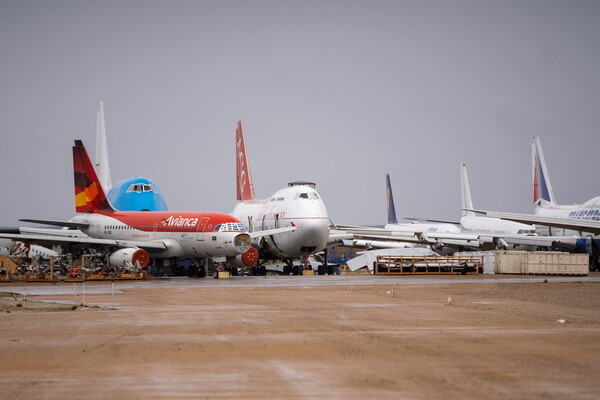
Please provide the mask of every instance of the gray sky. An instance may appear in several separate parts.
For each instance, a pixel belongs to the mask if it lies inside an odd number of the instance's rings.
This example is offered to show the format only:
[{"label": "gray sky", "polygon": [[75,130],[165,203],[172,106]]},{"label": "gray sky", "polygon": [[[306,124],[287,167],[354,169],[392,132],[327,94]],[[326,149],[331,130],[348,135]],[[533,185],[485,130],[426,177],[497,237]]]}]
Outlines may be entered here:
[{"label": "gray sky", "polygon": [[459,162],[467,163],[475,207],[503,211],[532,212],[530,143],[534,134],[541,137],[557,200],[562,203],[582,202],[600,193],[596,174],[600,145],[600,1],[589,1],[199,1],[4,1],[0,1],[0,164],[1,200],[0,226],[18,226],[18,218],[67,219],[74,215],[71,147],[74,139],[82,139],[93,155],[98,102],[104,101],[113,182],[136,175],[147,176],[158,183],[171,210],[231,212],[235,204],[234,134],[237,120],[242,119],[257,197],[265,198],[294,179],[315,181],[333,220],[338,223],[385,224],[385,173],[391,173],[398,215],[458,220],[460,213]]}]

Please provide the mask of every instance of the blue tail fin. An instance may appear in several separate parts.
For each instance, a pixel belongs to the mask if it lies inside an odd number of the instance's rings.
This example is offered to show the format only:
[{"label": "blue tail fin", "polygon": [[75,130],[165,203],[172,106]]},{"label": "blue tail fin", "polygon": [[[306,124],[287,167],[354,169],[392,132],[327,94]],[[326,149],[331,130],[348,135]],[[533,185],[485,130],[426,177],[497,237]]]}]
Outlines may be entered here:
[{"label": "blue tail fin", "polygon": [[386,174],[386,193],[387,201],[388,219],[388,223],[391,224],[398,224],[397,220],[392,191],[391,185],[390,178],[389,174]]}]

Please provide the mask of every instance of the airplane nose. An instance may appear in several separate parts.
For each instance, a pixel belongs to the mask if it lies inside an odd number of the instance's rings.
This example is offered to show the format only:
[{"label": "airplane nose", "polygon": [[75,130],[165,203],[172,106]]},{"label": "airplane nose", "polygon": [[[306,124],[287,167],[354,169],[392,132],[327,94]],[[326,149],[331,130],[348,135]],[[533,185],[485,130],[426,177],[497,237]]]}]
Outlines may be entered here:
[{"label": "airplane nose", "polygon": [[298,230],[302,238],[302,247],[307,248],[322,249],[327,243],[329,235],[329,220],[320,219],[306,219],[298,226]]}]

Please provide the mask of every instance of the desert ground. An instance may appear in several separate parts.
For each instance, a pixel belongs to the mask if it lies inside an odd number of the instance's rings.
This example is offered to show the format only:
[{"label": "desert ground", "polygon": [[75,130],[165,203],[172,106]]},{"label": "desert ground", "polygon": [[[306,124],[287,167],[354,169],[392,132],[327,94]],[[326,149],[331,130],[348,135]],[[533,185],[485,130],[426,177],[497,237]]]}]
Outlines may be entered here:
[{"label": "desert ground", "polygon": [[394,284],[365,285],[307,286],[299,276],[297,286],[206,287],[200,284],[149,288],[115,284],[116,290],[95,294],[89,288],[84,300],[71,294],[42,295],[10,294],[15,285],[0,285],[0,399],[370,399],[600,399],[600,282],[543,282],[507,283],[500,280],[486,283]]}]

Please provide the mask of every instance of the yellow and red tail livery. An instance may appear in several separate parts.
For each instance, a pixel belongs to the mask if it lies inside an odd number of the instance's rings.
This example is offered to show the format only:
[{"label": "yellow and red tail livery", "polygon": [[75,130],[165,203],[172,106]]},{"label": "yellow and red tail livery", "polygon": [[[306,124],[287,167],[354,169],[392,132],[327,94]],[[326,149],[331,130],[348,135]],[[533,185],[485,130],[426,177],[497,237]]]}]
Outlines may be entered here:
[{"label": "yellow and red tail livery", "polygon": [[106,196],[84,146],[81,140],[75,140],[75,144],[73,148],[74,177],[75,193],[75,198],[76,212],[86,213],[103,211],[108,212],[114,211],[109,202]]}]

